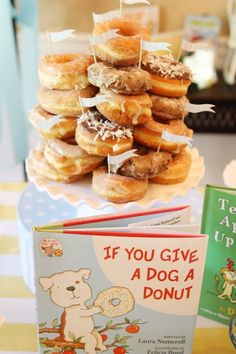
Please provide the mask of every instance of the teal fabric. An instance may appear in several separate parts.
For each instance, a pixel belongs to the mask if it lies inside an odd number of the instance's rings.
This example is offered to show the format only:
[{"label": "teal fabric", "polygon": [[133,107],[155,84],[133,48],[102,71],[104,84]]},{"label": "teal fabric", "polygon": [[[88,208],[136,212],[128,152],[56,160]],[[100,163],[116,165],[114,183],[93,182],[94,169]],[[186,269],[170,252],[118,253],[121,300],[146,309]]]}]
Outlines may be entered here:
[{"label": "teal fabric", "polygon": [[[13,150],[15,163],[18,163],[24,160],[28,153],[28,126],[26,112],[28,108],[34,104],[37,82],[35,78],[37,78],[37,54],[36,50],[37,42],[36,38],[37,30],[37,4],[36,0],[21,0],[19,3],[19,12],[17,13],[12,7],[9,0],[1,0],[0,23],[0,106],[3,106],[6,112],[8,124],[10,129],[11,137],[11,146]],[[12,17],[16,17],[21,23],[22,46],[20,49],[20,65],[15,43],[14,32],[12,21]],[[1,116],[0,117],[0,140],[5,132],[2,131]],[[0,116],[3,110],[1,108]]]}]

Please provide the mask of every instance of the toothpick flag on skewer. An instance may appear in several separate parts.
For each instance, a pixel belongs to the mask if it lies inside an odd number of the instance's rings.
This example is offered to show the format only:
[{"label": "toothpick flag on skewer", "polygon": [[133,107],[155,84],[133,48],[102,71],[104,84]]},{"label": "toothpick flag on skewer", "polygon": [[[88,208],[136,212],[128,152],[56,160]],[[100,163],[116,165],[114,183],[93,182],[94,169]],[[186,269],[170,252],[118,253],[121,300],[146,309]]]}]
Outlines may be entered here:
[{"label": "toothpick flag on skewer", "polygon": [[107,13],[99,14],[93,13],[92,16],[93,14],[93,19],[94,23],[102,23],[106,21],[110,20],[114,18],[119,18],[120,16],[120,14],[118,10],[112,10],[114,11],[105,12]]},{"label": "toothpick flag on skewer", "polygon": [[174,134],[167,132],[169,131],[163,130],[163,132],[161,138],[169,142],[178,143],[184,143],[190,146],[191,148],[193,139],[188,137]]},{"label": "toothpick flag on skewer", "polygon": [[156,51],[163,50],[171,52],[171,51],[168,47],[172,46],[171,45],[170,43],[166,42],[151,42],[143,40],[142,43],[142,49],[148,51]]},{"label": "toothpick flag on skewer", "polygon": [[72,29],[67,29],[69,30],[66,30],[58,32],[51,32],[47,31],[47,36],[49,44],[50,54],[53,55],[52,46],[52,42],[58,42],[64,40],[68,38],[73,37],[73,33],[76,31]]},{"label": "toothpick flag on skewer", "polygon": [[106,32],[100,35],[93,35],[91,36],[91,40],[92,44],[102,44],[113,38],[117,35],[118,29],[113,29],[111,30]]},{"label": "toothpick flag on skewer", "polygon": [[[48,131],[55,125],[60,122],[65,121],[65,120],[62,115],[56,115],[51,118],[47,120],[41,119],[38,122],[39,128],[44,131]],[[39,117],[38,118],[39,120]]]},{"label": "toothpick flag on skewer", "polygon": [[73,37],[73,33],[76,31],[72,29],[67,29],[69,30],[65,30],[60,32],[49,32],[50,36],[52,42],[58,42],[64,40],[68,38]]},{"label": "toothpick flag on skewer", "polygon": [[184,110],[191,113],[198,113],[207,111],[210,112],[215,113],[215,111],[211,108],[214,107],[215,107],[215,105],[209,104],[194,104],[187,102]]},{"label": "toothpick flag on skewer", "polygon": [[80,105],[83,107],[92,107],[98,105],[96,104],[102,103],[107,101],[112,97],[108,95],[100,95],[92,98],[81,98],[80,96]]},{"label": "toothpick flag on skewer", "polygon": [[122,9],[123,3],[129,5],[137,4],[138,3],[142,3],[150,5],[150,2],[147,0],[120,0],[120,18],[122,15]]},{"label": "toothpick flag on skewer", "polygon": [[209,47],[208,43],[204,42],[191,42],[184,40],[182,40],[181,49],[191,52],[193,52],[197,50],[208,50],[209,48]]},{"label": "toothpick flag on skewer", "polygon": [[209,48],[209,47],[208,43],[202,41],[200,42],[190,42],[186,40],[183,39],[181,43],[181,44],[177,58],[177,61],[179,61],[182,50],[188,51],[189,52],[193,52],[199,50],[208,50]]},{"label": "toothpick flag on skewer", "polygon": [[138,155],[134,153],[138,150],[137,149],[134,149],[127,151],[121,154],[113,156],[108,155],[107,162],[108,160],[108,171],[110,175],[111,168],[111,166],[114,172],[115,172],[123,162],[132,157],[138,156]]}]

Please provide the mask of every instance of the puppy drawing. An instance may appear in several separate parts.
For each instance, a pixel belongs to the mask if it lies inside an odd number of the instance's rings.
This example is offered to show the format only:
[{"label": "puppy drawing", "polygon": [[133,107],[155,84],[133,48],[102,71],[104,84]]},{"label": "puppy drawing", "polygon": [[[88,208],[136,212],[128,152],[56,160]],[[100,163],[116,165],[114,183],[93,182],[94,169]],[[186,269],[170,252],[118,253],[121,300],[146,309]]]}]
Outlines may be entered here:
[{"label": "puppy drawing", "polygon": [[86,281],[90,278],[91,269],[80,269],[77,271],[66,271],[55,274],[49,277],[40,277],[38,281],[44,291],[48,291],[52,302],[59,306],[64,308],[61,318],[61,325],[59,329],[60,336],[56,340],[72,342],[71,334],[75,339],[81,337],[81,341],[85,346],[84,351],[88,354],[96,354],[96,348],[101,351],[106,351],[107,347],[103,345],[101,335],[94,330],[94,324],[93,315],[98,314],[103,310],[98,306],[87,307],[85,303],[92,297],[92,290]]}]

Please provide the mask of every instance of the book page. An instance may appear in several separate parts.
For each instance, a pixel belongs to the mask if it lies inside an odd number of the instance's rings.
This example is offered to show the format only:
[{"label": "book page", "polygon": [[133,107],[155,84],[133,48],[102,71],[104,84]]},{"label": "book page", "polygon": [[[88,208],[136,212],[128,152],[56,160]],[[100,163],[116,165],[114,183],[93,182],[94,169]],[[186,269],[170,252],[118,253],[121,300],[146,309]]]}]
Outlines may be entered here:
[{"label": "book page", "polygon": [[157,217],[143,221],[129,224],[128,227],[132,227],[151,226],[175,225],[177,224],[181,225],[182,224],[186,224],[190,223],[191,213],[191,207],[189,206],[184,209],[168,213],[163,215],[163,214],[157,216]]},{"label": "book page", "polygon": [[178,224],[180,225],[174,225],[154,226],[130,226],[129,229],[131,232],[152,233],[169,234],[184,235],[195,234],[199,235],[200,231],[200,224],[188,224],[182,225]]}]

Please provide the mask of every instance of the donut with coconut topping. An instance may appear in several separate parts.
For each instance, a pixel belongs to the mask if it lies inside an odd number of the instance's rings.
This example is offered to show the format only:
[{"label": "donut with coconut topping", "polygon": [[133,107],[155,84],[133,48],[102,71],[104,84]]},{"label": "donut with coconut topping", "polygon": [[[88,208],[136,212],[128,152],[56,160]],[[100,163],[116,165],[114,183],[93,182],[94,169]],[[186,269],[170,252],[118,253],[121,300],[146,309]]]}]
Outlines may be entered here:
[{"label": "donut with coconut topping", "polygon": [[132,148],[133,142],[133,135],[132,128],[128,126],[120,126],[115,123],[108,120],[100,113],[95,110],[86,112],[78,118],[75,138],[78,144],[86,151],[90,154],[101,156],[116,155],[128,150]]},{"label": "donut with coconut topping", "polygon": [[182,63],[178,61],[174,60],[173,55],[159,55],[150,53],[145,56],[142,62],[142,68],[147,71],[151,74],[152,84],[152,88],[149,90],[154,93],[162,96],[173,97],[180,97],[186,95],[188,87],[192,81],[192,74],[190,69]]}]

